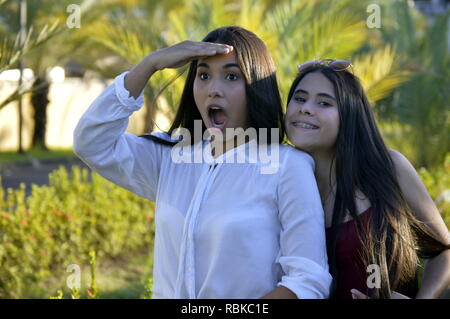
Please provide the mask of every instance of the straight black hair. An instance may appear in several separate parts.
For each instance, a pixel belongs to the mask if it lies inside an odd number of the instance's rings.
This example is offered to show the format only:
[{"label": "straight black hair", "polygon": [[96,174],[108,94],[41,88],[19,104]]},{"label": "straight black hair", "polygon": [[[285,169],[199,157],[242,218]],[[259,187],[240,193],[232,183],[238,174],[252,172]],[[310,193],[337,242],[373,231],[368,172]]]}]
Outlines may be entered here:
[{"label": "straight black hair", "polygon": [[[355,221],[359,236],[364,248],[361,257],[364,265],[375,264],[379,266],[381,271],[381,289],[374,288],[365,291],[370,297],[389,298],[393,290],[398,291],[412,283],[415,279],[419,262],[418,258],[431,258],[450,247],[436,238],[425,224],[419,221],[411,211],[400,188],[392,159],[379,131],[369,102],[358,78],[348,71],[336,71],[326,65],[311,65],[300,72],[293,82],[288,95],[288,104],[291,99],[299,82],[309,73],[320,72],[333,84],[338,107],[340,125],[335,147],[334,158],[330,167],[335,164],[336,184],[336,192],[334,204],[330,240],[327,247],[331,274],[333,278],[331,298],[335,296],[337,284],[336,247],[339,225],[348,213]],[[355,208],[355,197],[357,188],[371,201],[372,211],[369,229],[364,229]]]}]

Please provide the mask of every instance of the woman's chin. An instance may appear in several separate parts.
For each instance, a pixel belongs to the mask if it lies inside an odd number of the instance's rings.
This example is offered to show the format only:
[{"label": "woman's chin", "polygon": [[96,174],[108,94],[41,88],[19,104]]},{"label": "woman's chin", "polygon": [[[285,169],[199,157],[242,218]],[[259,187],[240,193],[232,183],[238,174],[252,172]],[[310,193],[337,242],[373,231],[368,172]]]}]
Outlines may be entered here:
[{"label": "woman's chin", "polygon": [[310,153],[314,150],[314,145],[311,145],[311,143],[307,143],[304,141],[289,140],[291,141],[291,142],[294,146],[295,147],[300,150]]}]

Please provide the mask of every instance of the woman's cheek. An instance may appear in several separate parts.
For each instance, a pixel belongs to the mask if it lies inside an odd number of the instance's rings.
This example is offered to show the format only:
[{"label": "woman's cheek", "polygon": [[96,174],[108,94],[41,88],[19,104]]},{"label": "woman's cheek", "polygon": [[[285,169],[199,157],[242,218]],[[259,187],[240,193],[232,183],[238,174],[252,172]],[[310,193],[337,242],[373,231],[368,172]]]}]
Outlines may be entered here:
[{"label": "woman's cheek", "polygon": [[336,114],[333,114],[332,119],[328,122],[330,122],[330,140],[331,140],[330,144],[333,146],[335,145],[339,131],[339,117],[336,111]]}]

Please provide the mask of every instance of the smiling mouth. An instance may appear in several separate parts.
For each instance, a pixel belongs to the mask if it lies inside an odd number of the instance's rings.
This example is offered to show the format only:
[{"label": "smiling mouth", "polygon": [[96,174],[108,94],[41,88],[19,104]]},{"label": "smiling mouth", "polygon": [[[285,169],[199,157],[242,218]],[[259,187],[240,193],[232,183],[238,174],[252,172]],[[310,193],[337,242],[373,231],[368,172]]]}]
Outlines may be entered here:
[{"label": "smiling mouth", "polygon": [[301,122],[291,122],[292,126],[301,128],[305,129],[314,130],[316,130],[320,128],[314,125]]},{"label": "smiling mouth", "polygon": [[227,116],[225,110],[220,106],[213,105],[209,107],[208,108],[208,114],[212,127],[218,128],[222,130],[225,126],[227,121]]}]

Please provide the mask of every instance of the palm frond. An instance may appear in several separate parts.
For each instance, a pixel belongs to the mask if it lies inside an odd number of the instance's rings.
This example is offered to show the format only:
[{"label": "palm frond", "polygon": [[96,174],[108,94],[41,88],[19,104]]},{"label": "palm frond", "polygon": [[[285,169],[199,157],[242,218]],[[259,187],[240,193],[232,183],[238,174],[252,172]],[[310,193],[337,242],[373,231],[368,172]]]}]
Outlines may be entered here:
[{"label": "palm frond", "polygon": [[0,58],[0,72],[1,72],[13,66],[22,58],[29,53],[34,49],[40,46],[52,38],[61,31],[60,25],[57,21],[51,25],[45,25],[39,33],[35,36],[33,27],[30,27],[26,32],[23,43],[18,35],[12,40],[8,38],[4,38],[1,45]]},{"label": "palm frond", "polygon": [[350,6],[348,1],[332,1],[326,2],[309,0],[311,1],[288,1],[280,4],[267,15],[263,28],[271,29],[275,38],[275,46],[272,51],[278,68],[278,74],[282,96],[286,96],[290,80],[296,75],[296,66],[306,61],[319,58],[328,58],[347,59],[361,47],[365,40],[367,29],[363,21],[355,9]]},{"label": "palm frond", "polygon": [[358,57],[353,61],[355,74],[360,78],[361,82],[367,93],[369,101],[373,103],[386,97],[398,86],[409,79],[410,72],[403,69],[399,69],[396,63],[396,51],[390,46],[388,45],[385,47]]}]

